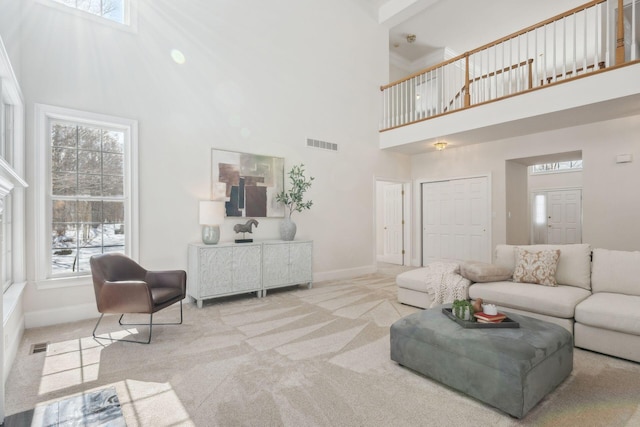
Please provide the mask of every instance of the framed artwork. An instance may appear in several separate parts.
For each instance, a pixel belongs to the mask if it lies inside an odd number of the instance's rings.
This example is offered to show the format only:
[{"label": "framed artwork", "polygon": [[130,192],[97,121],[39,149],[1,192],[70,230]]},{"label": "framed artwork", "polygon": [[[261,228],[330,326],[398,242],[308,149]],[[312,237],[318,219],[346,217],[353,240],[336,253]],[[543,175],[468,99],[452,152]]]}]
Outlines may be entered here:
[{"label": "framed artwork", "polygon": [[284,207],[276,201],[276,195],[284,190],[284,158],[229,151],[224,150],[212,149],[211,155],[212,173],[212,200],[225,200],[226,217],[284,217]]}]

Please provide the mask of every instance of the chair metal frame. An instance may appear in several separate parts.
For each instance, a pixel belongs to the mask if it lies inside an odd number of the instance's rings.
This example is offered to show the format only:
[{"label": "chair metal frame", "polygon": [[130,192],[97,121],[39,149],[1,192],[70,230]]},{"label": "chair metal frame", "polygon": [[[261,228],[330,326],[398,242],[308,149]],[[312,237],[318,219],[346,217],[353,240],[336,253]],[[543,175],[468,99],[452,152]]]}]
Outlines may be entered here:
[{"label": "chair metal frame", "polygon": [[[92,335],[95,340],[104,340],[112,342],[127,342],[141,344],[148,344],[151,342],[153,322],[153,313],[150,313],[149,323],[122,323],[122,319],[126,313],[121,315],[118,321],[119,325],[124,326],[149,326],[149,335],[147,341],[110,338],[97,336],[96,331],[105,313],[101,313],[100,317],[93,330]],[[180,300],[180,321],[177,323],[156,323],[155,326],[170,325],[181,325],[183,322],[183,300]]]}]

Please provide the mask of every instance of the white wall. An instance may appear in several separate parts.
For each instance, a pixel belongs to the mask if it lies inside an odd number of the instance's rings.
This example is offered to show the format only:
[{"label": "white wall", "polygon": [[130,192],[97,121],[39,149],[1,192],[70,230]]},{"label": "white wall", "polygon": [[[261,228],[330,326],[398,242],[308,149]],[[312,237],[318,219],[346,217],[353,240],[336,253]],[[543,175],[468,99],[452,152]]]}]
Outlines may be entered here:
[{"label": "white wall", "polygon": [[[640,145],[637,138],[640,133],[640,115],[623,118],[514,138],[467,146],[413,156],[412,161],[413,180],[428,179],[438,179],[490,173],[492,177],[492,246],[507,242],[507,222],[506,215],[508,203],[506,192],[507,171],[506,160],[582,150],[584,169],[582,173],[583,193],[583,241],[595,247],[624,250],[640,250],[640,225],[637,220],[637,214],[640,210],[640,194],[637,190],[637,184],[640,180]],[[413,219],[415,260],[420,258],[419,217]],[[615,164],[615,156],[619,154],[632,154],[634,161],[630,163]]]},{"label": "white wall", "polygon": [[[315,202],[311,211],[293,215],[298,227],[298,237],[314,239],[314,272],[318,278],[372,271],[375,266],[373,246],[374,175],[408,180],[410,159],[378,150],[379,85],[388,82],[387,33],[360,6],[342,0],[208,1],[139,0],[137,33],[119,31],[29,0],[23,2],[23,28],[20,40],[22,83],[28,113],[28,159],[33,159],[33,103],[42,103],[131,118],[139,120],[140,194],[140,261],[146,268],[187,268],[187,243],[201,239],[197,216],[198,200],[208,198],[210,187],[210,149],[215,148],[285,157],[285,170],[301,161],[315,181],[307,196]],[[28,285],[25,307],[28,326],[92,315],[94,300],[91,285],[39,291],[32,283]],[[278,219],[261,219],[253,237],[257,239],[277,238]],[[307,136],[339,144],[338,153],[310,149],[305,146]],[[228,219],[222,228],[221,241],[234,240],[233,225],[245,221]],[[185,64],[174,63],[170,54],[173,48],[184,53]],[[29,235],[29,251],[35,251],[35,241],[47,237]],[[28,266],[33,281],[33,263]]]}]

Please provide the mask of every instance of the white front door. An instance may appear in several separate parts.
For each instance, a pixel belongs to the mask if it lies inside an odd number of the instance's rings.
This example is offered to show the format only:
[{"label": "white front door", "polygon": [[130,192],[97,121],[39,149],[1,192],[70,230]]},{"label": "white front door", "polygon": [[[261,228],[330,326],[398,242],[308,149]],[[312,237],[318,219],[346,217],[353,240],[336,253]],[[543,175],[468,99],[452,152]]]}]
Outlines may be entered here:
[{"label": "white front door", "polygon": [[423,265],[438,259],[474,260],[487,262],[491,261],[490,239],[488,224],[490,207],[488,193],[488,177],[478,177],[428,183],[422,184],[423,232],[422,238],[423,244]]},{"label": "white front door", "polygon": [[569,244],[582,242],[581,231],[581,218],[582,214],[581,203],[581,190],[575,189],[571,190],[549,191],[547,195],[548,228],[547,237],[547,244]]},{"label": "white front door", "polygon": [[384,235],[384,249],[383,258],[386,262],[403,265],[403,184],[389,184],[384,186],[384,209],[383,213]]}]

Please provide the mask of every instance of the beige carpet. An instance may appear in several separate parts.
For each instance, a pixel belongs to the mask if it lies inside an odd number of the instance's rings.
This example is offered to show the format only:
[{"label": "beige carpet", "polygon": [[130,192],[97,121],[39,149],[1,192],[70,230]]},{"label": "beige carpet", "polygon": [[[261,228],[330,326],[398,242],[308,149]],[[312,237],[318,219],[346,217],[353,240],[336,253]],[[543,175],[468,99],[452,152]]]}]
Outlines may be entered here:
[{"label": "beige carpet", "polygon": [[[301,287],[271,292],[262,300],[249,295],[206,303],[202,310],[186,303],[184,326],[156,326],[151,345],[118,343],[102,346],[89,337],[95,321],[83,321],[65,325],[27,330],[6,385],[6,409],[8,414],[24,411],[54,400],[109,386],[115,387],[128,426],[451,426],[474,425],[507,426],[640,426],[640,365],[630,362],[576,349],[574,370],[570,378],[532,410],[524,420],[517,420],[395,364],[389,358],[389,326],[398,319],[417,310],[397,303],[393,268],[382,268],[379,273],[348,280],[317,283],[312,290]],[[118,332],[117,317],[111,316],[103,321],[102,332]],[[48,352],[29,355],[31,344],[49,342]],[[158,315],[158,321],[169,320],[179,314],[176,306]]]}]

